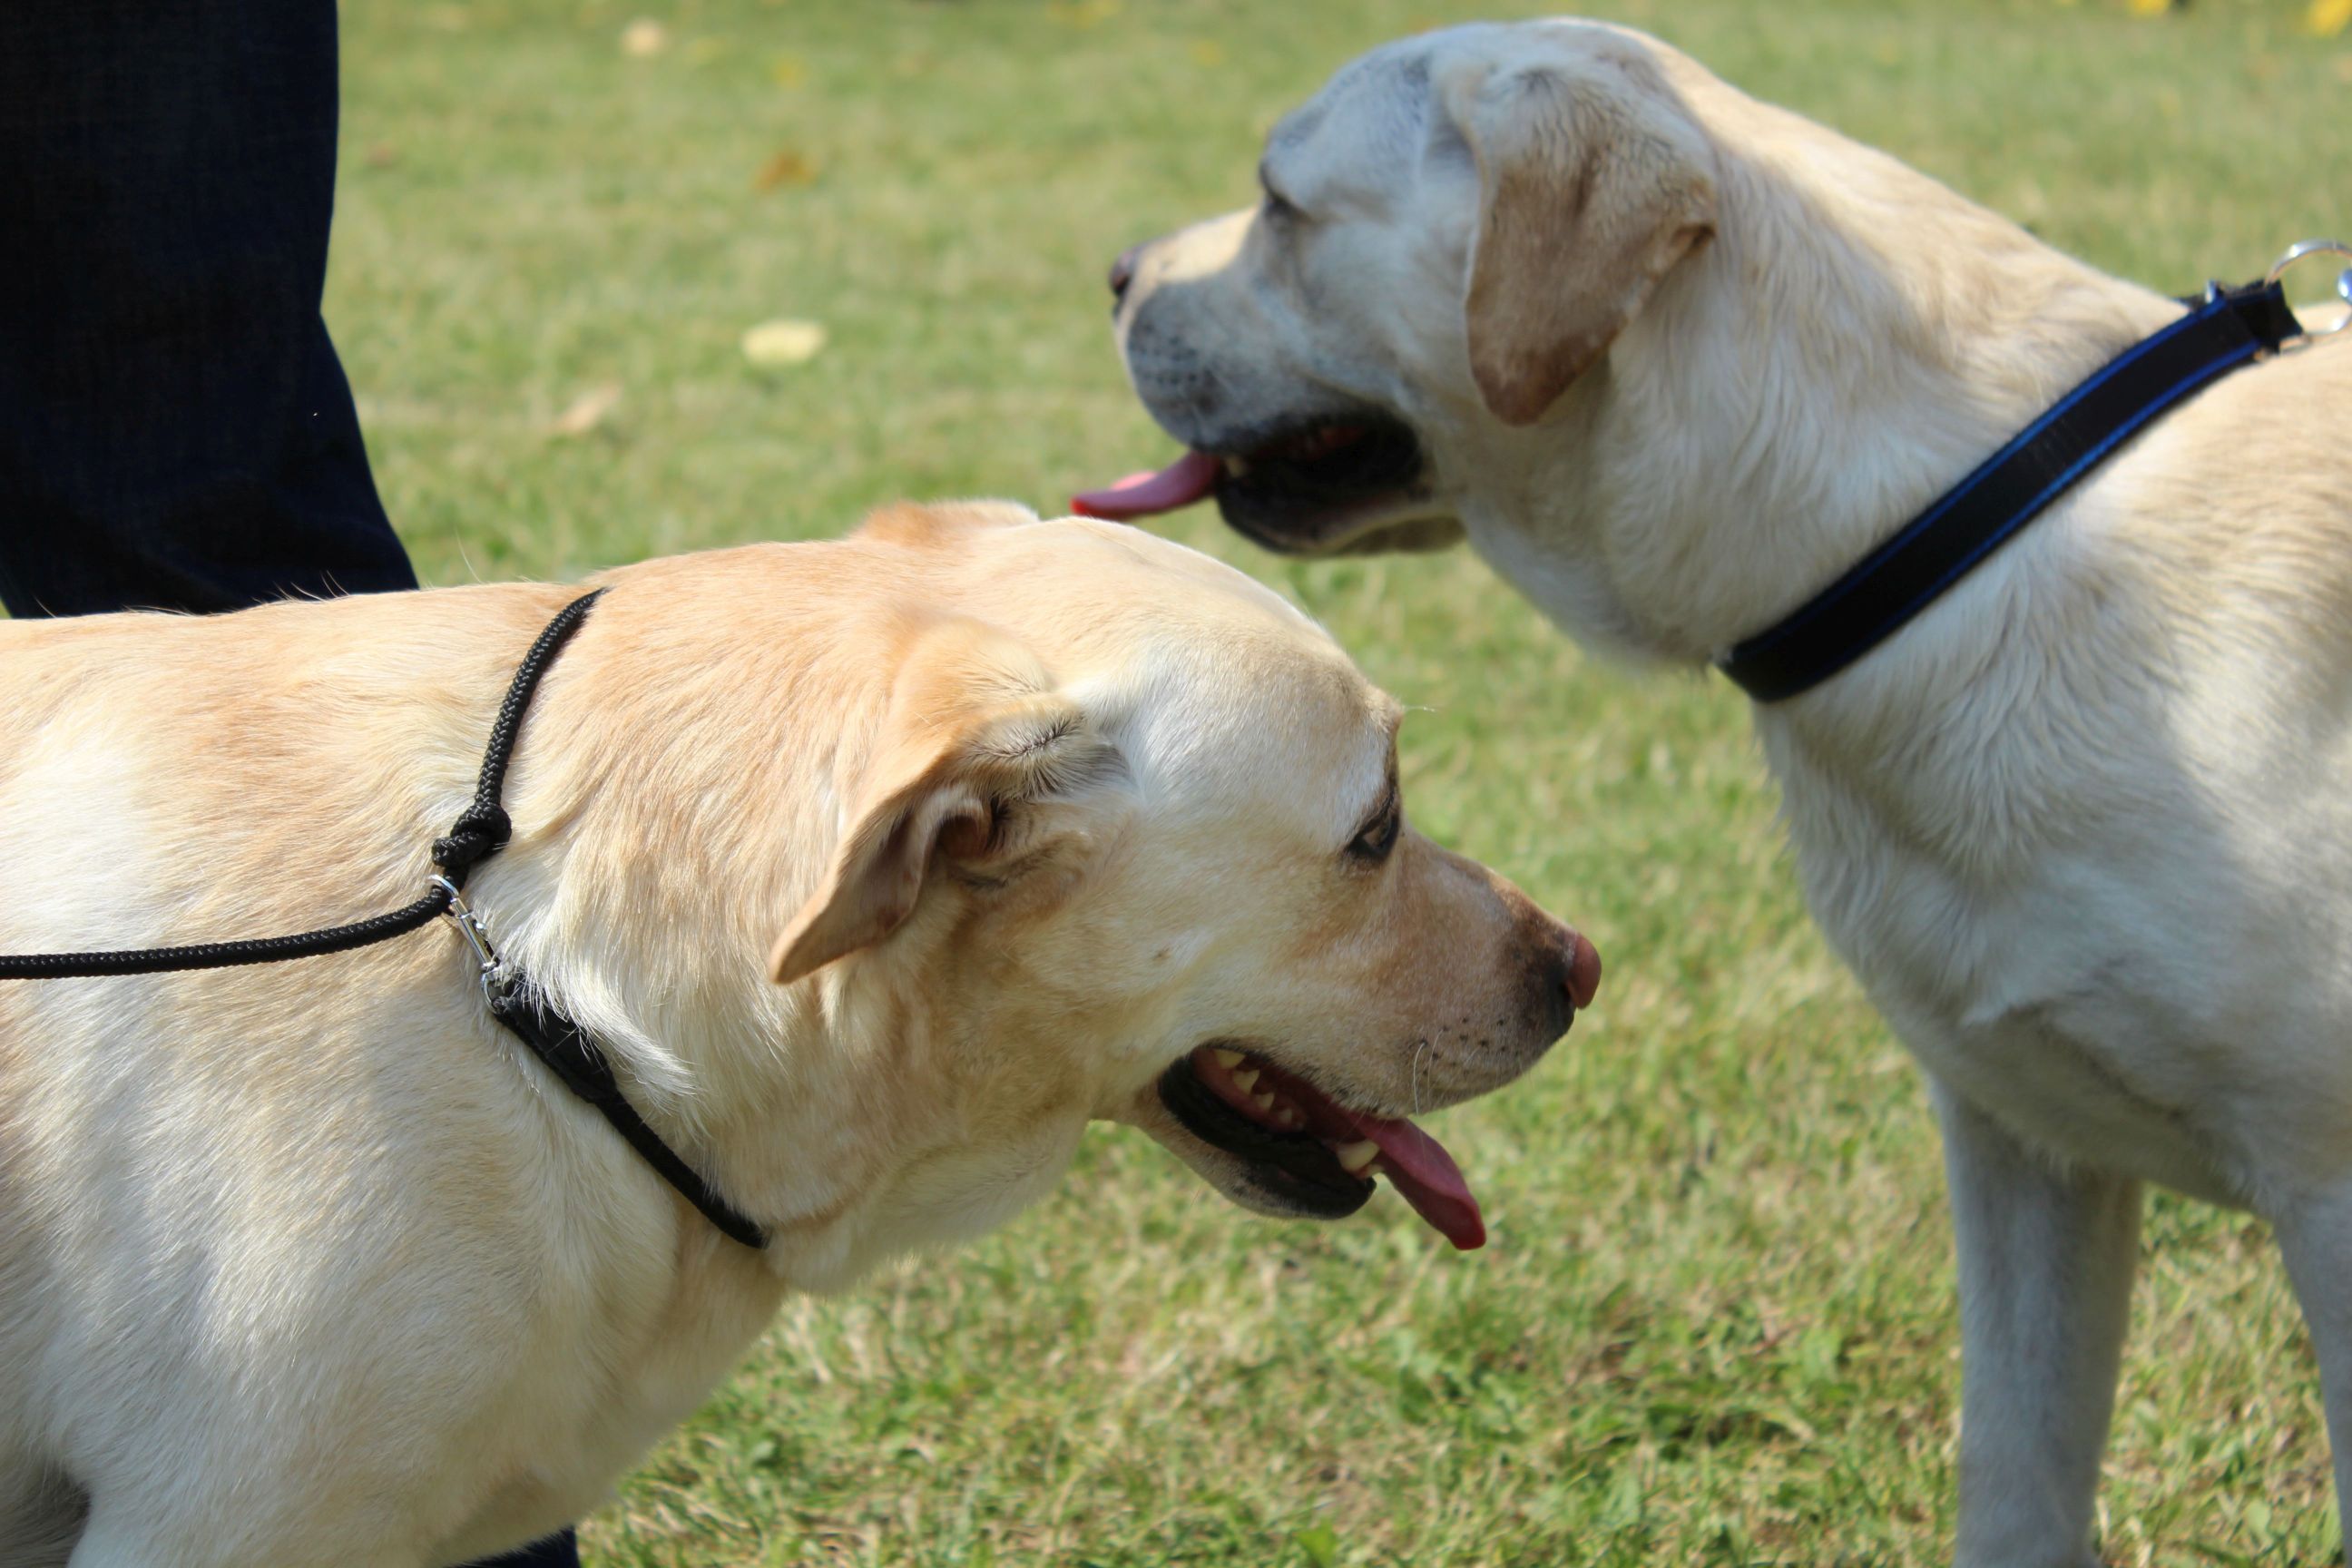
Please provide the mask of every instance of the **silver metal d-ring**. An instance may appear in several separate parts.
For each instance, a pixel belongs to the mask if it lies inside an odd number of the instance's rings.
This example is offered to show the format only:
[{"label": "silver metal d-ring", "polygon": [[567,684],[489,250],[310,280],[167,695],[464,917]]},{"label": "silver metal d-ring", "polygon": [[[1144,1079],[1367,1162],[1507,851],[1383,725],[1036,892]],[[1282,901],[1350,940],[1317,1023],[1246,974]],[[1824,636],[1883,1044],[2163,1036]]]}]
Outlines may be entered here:
[{"label": "silver metal d-ring", "polygon": [[[2265,283],[2278,283],[2290,268],[2313,256],[2332,256],[2352,263],[2352,246],[2336,239],[2309,238],[2291,246],[2274,262],[2265,277]],[[2326,327],[2306,331],[2289,341],[2286,346],[2339,333],[2352,324],[2352,310],[2346,317]],[[2352,308],[2352,266],[2347,266],[2336,280],[2336,294]]]}]

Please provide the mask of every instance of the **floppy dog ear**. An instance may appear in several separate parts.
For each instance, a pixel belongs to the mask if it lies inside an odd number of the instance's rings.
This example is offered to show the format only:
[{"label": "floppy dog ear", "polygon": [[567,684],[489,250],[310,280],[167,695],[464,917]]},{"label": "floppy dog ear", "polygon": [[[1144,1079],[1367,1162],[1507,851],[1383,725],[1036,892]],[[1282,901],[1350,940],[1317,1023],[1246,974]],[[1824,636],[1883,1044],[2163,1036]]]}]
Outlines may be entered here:
[{"label": "floppy dog ear", "polygon": [[1465,308],[1470,363],[1483,402],[1506,425],[1531,425],[1609,347],[1672,266],[1712,236],[1716,204],[1712,153],[1705,137],[1648,61],[1606,57],[1586,62],[1572,77],[1555,66],[1466,69],[1444,84],[1445,105],[1475,159],[1480,181],[1479,223],[1471,258]]},{"label": "floppy dog ear", "polygon": [[1055,692],[1030,650],[1001,634],[971,621],[941,621],[919,631],[900,668],[863,783],[822,884],[783,930],[771,954],[771,980],[786,984],[887,936],[912,913],[934,868],[945,863],[982,877],[1004,877],[1048,847],[1019,830],[1022,807],[1100,774],[1118,755],[1108,742],[1087,731],[1077,704]]}]

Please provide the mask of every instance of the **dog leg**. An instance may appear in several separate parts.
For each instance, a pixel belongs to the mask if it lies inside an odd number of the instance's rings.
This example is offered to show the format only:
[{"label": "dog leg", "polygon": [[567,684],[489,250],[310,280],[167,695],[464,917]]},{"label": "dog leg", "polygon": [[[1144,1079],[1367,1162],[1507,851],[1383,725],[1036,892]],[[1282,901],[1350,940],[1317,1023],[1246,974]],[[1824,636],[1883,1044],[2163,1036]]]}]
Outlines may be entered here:
[{"label": "dog leg", "polygon": [[2141,1204],[2137,1182],[2090,1172],[2060,1170],[2047,1155],[2028,1148],[1947,1086],[1937,1083],[1935,1095],[1943,1131],[1957,1245],[1963,1348],[1963,1385],[1957,1560],[1961,1568],[2084,1568],[2096,1563],[2092,1539],[2094,1504],[2126,1323]]},{"label": "dog leg", "polygon": [[2321,1376],[2326,1420],[2333,1451],[2339,1521],[2347,1543],[2352,1543],[2352,1185],[2340,1185],[2291,1206],[2275,1219],[2274,1231],[2312,1337]]}]

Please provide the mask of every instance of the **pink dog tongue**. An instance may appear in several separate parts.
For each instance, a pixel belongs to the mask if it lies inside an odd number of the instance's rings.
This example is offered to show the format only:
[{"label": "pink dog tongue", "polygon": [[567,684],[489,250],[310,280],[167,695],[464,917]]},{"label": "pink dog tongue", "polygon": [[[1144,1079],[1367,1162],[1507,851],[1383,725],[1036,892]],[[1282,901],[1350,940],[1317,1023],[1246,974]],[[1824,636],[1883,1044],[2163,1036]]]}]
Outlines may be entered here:
[{"label": "pink dog tongue", "polygon": [[1437,1141],[1407,1119],[1386,1120],[1344,1111],[1362,1135],[1381,1147],[1382,1166],[1399,1194],[1458,1250],[1472,1250],[1483,1246],[1486,1237],[1479,1207],[1455,1162]]},{"label": "pink dog tongue", "polygon": [[1192,450],[1166,468],[1129,475],[1108,488],[1081,493],[1072,499],[1072,509],[1079,515],[1122,521],[1171,511],[1195,503],[1210,495],[1221,468],[1218,458]]}]

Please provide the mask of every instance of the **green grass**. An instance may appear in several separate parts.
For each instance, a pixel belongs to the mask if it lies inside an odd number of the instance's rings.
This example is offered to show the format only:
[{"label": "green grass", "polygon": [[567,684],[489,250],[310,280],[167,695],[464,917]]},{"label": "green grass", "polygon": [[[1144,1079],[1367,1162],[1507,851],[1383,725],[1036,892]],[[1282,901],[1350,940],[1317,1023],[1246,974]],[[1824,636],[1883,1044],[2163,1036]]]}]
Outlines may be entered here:
[{"label": "green grass", "polygon": [[[1803,920],[1739,702],[1720,685],[1636,682],[1588,662],[1467,557],[1296,567],[1264,558],[1193,516],[1174,531],[1278,584],[1319,616],[1415,713],[1403,736],[1410,809],[1436,836],[1498,865],[1593,935],[1611,966],[1601,1003],[1525,1085],[1441,1121],[1490,1206],[1491,1247],[1456,1258],[1389,1196],[1338,1227],[1275,1224],[1231,1210],[1139,1137],[1098,1131],[1057,1196],[987,1242],[836,1301],[794,1303],[726,1389],[586,1527],[599,1563],[1553,1564],[1935,1563],[1949,1542],[1958,1361],[1948,1234],[1934,1129],[1909,1063]],[[1349,55],[1404,30],[1524,4],[1172,0],[463,0],[346,7],[344,166],[328,312],[352,372],[387,501],[427,579],[572,574],[618,560],[761,537],[829,535],[898,495],[1008,494],[1042,507],[1168,450],[1127,395],[1106,335],[1101,270],[1122,244],[1246,198],[1258,135]],[[2352,42],[2304,37],[2300,5],[2210,0],[2154,22],[2098,1],[1625,0],[1606,12],[1666,34],[1741,85],[1894,151],[2100,264],[2171,288],[2252,274],[2287,240],[2346,226],[2341,153]],[[2313,1363],[2264,1232],[2246,1219],[2157,1198],[2104,1500],[2108,1554],[2126,1563],[2319,1563],[2336,1552]],[[755,371],[737,346],[745,328],[780,315],[824,321],[831,344],[809,364]],[[548,429],[575,397],[617,383],[619,404],[584,437]],[[633,58],[619,39],[641,14],[667,27],[667,48]],[[781,153],[814,174],[760,189],[758,172]]]}]

